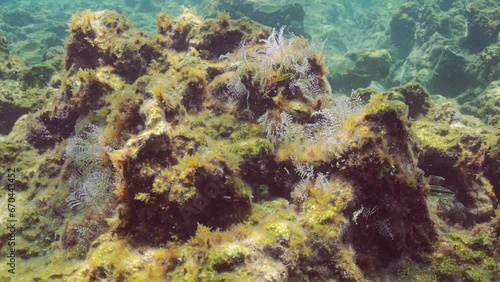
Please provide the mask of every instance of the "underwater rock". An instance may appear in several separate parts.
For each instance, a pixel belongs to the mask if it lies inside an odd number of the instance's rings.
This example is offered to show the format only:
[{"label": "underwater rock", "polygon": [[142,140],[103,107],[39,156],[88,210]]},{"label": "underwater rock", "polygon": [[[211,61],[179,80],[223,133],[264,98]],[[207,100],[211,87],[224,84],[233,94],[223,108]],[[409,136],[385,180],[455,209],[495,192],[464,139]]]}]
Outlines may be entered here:
[{"label": "underwater rock", "polygon": [[2,89],[0,91],[1,95],[0,96],[0,134],[7,135],[11,130],[18,118],[29,111],[29,106],[24,104],[16,97],[20,90],[12,80],[5,81],[5,80],[18,78],[24,67],[22,61],[11,60],[8,47],[8,42],[2,33],[0,33],[0,58],[2,61],[0,64],[0,78],[3,83]]},{"label": "underwater rock", "polygon": [[454,51],[445,45],[441,50],[440,55],[433,59],[438,61],[437,62],[433,70],[435,74],[431,78],[428,83],[428,88],[434,93],[441,93],[444,95],[452,97],[456,96],[467,89],[471,85],[472,79],[466,70],[466,58],[457,51]]},{"label": "underwater rock", "polygon": [[[306,35],[304,26],[304,22],[305,12],[303,6],[299,3],[287,3],[289,4],[279,5],[279,9],[275,11],[268,11],[262,8],[257,6],[253,13],[247,14],[251,19],[258,22],[268,26],[274,27],[285,26],[289,27],[289,31],[294,33],[298,35]],[[266,5],[271,2],[266,1]]]},{"label": "underwater rock", "polygon": [[57,60],[57,64],[54,65],[58,67],[61,66],[62,68],[62,61],[64,57],[64,48],[60,47],[53,47],[49,48],[44,52],[43,57],[43,61],[48,61]]},{"label": "underwater rock", "polygon": [[453,6],[453,4],[457,1],[453,0],[438,0],[438,2],[439,6],[442,11],[446,11],[450,10]]},{"label": "underwater rock", "polygon": [[4,80],[9,79],[13,80],[18,79],[25,69],[25,65],[21,58],[16,56],[12,56],[9,51],[9,43],[3,35],[2,33],[0,36],[0,55],[3,59],[0,64],[0,79]]},{"label": "underwater rock", "polygon": [[405,57],[409,54],[414,43],[415,38],[416,22],[416,4],[411,2],[407,2],[400,6],[400,11],[396,14],[392,16],[390,23],[391,40],[394,45],[399,52],[399,57]]},{"label": "underwater rock", "polygon": [[[226,0],[220,0],[211,2],[210,10],[215,11],[226,11],[235,19],[246,17],[265,25],[276,28],[287,26],[289,32],[292,32],[297,35],[305,35],[304,20],[305,12],[303,6],[299,3],[289,3],[286,1],[277,1],[247,0],[242,1]],[[215,12],[209,12],[209,14],[215,15]]]},{"label": "underwater rock", "polygon": [[132,82],[140,76],[145,74],[147,66],[157,54],[151,46],[152,40],[143,33],[132,29],[125,16],[112,11],[105,11],[93,13],[88,10],[74,15],[69,25],[70,36],[66,46],[67,53],[65,61],[65,66],[67,70],[72,68],[76,69],[81,68],[96,68],[100,66],[108,65],[113,67],[115,72],[120,75],[129,82]]},{"label": "underwater rock", "polygon": [[253,195],[257,201],[272,197],[278,197],[289,198],[294,185],[296,183],[301,179],[298,175],[291,175],[287,172],[295,170],[292,162],[277,162],[269,155],[267,155],[263,158],[248,161],[241,165],[241,175],[243,180],[253,187],[259,187],[253,191]]},{"label": "underwater rock", "polygon": [[242,19],[231,22],[228,13],[221,13],[214,19],[209,19],[204,21],[190,10],[185,9],[182,15],[175,20],[166,14],[160,14],[157,24],[158,32],[157,41],[161,46],[172,48],[177,51],[186,51],[190,48],[195,48],[197,55],[204,59],[219,59],[220,56],[232,52],[241,47],[240,44],[244,43],[248,41],[263,39],[269,35],[262,26],[257,25],[246,19]]},{"label": "underwater rock", "polygon": [[454,40],[445,37],[436,32],[424,43],[414,47],[404,62],[398,68],[395,72],[393,79],[400,82],[411,81],[417,81],[427,88],[430,92],[450,97],[456,97],[474,84],[473,73],[468,67],[469,59],[463,55],[463,52]]},{"label": "underwater rock", "polygon": [[235,172],[230,169],[226,161],[218,154],[199,150],[202,141],[187,134],[176,133],[166,121],[162,113],[162,105],[153,102],[143,104],[142,112],[146,119],[146,130],[134,138],[129,139],[123,148],[113,153],[113,161],[115,166],[120,168],[123,180],[123,187],[119,193],[121,199],[128,203],[121,217],[122,225],[119,231],[132,237],[137,241],[133,244],[142,244],[146,237],[149,244],[156,245],[169,240],[172,236],[185,239],[194,234],[198,223],[211,227],[226,228],[230,225],[241,220],[249,211],[250,205],[247,187],[236,179]]},{"label": "underwater rock", "polygon": [[217,18],[213,20],[206,20],[199,28],[199,30],[204,32],[192,32],[193,35],[188,38],[189,46],[196,48],[196,50],[200,52],[200,57],[204,59],[217,59],[222,55],[232,52],[241,47],[240,44],[251,37],[258,37],[255,39],[264,39],[268,34],[265,30],[253,24],[247,19],[236,20],[229,23],[229,15],[225,14],[219,14]]},{"label": "underwater rock", "polygon": [[[408,108],[399,101],[388,101],[380,95],[375,95],[354,124],[350,133],[355,142],[345,153],[341,168],[346,177],[354,182],[355,192],[349,211],[352,215],[354,223],[350,226],[349,235],[344,238],[351,241],[357,252],[358,262],[361,268],[384,267],[405,252],[414,259],[421,260],[426,252],[431,251],[437,238],[437,234],[426,206],[426,187],[422,171],[418,166],[418,157],[421,152],[418,144],[408,126],[407,115]],[[375,262],[371,256],[378,257],[376,265],[366,264],[370,261]]]},{"label": "underwater rock", "polygon": [[8,12],[3,15],[3,19],[11,25],[17,27],[22,27],[35,23],[35,19],[28,11],[21,9],[16,9],[16,10]]},{"label": "underwater rock", "polygon": [[166,13],[160,13],[158,17],[157,26],[157,42],[162,46],[166,47],[171,48],[177,51],[187,51],[189,42],[187,38],[192,28],[199,25],[202,21],[200,17],[196,16],[193,12],[188,9],[184,9],[183,13],[179,18],[175,18],[170,15]]},{"label": "underwater rock", "polygon": [[[388,90],[355,90],[350,97],[332,93],[321,51],[302,38],[246,20],[231,20],[226,12],[206,21],[187,9],[177,19],[162,12],[158,17],[157,34],[151,37],[130,26],[124,16],[108,11],[85,11],[73,16],[63,71],[54,75],[45,91],[44,108],[31,115],[23,116],[0,149],[0,159],[10,165],[21,165],[26,171],[18,200],[31,209],[22,215],[27,228],[18,237],[23,240],[22,256],[45,259],[47,268],[26,268],[25,280],[42,279],[137,281],[240,281],[277,281],[326,280],[361,281],[415,274],[428,279],[457,280],[484,272],[493,277],[497,242],[489,232],[498,197],[497,144],[489,139],[493,131],[473,117],[462,116],[453,102],[444,98],[430,104],[428,92],[420,84],[411,83]],[[385,79],[391,60],[387,50],[366,49],[349,54],[359,72],[359,83]],[[448,201],[435,201],[436,194],[455,198]],[[441,54],[437,48],[430,58],[435,59]],[[99,205],[101,199],[110,199],[104,207]],[[431,179],[444,179],[437,185]],[[14,155],[8,151],[19,147]]]},{"label": "underwater rock", "polygon": [[43,40],[42,42],[41,42],[44,47],[47,48],[64,46],[64,40],[59,37],[55,34],[53,33],[49,33]]},{"label": "underwater rock", "polygon": [[489,45],[495,42],[500,31],[500,8],[498,2],[490,0],[479,0],[467,4],[465,12],[466,13],[467,23],[466,28],[467,28],[465,36],[463,40],[463,45],[471,51],[475,53],[479,52]]},{"label": "underwater rock", "polygon": [[[65,64],[67,71],[72,67],[77,68],[94,68],[99,66],[99,61],[105,62],[105,58],[109,59],[109,52],[112,46],[110,44],[113,37],[117,37],[130,28],[124,17],[114,12],[106,11],[94,13],[88,10],[73,16],[69,25],[69,29],[71,33],[66,47],[67,53]],[[113,47],[117,45],[113,43]]]},{"label": "underwater rock", "polygon": [[[0,36],[0,57],[4,55],[4,59],[0,63],[0,81],[3,85],[0,89],[0,134],[9,134],[17,119],[28,112],[36,110],[42,107],[47,91],[43,88],[55,72],[55,68],[48,64],[41,64],[30,67],[26,67],[23,61],[17,56],[9,56],[8,47],[8,43],[4,37]],[[5,48],[6,51],[2,53],[1,48]]]},{"label": "underwater rock", "polygon": [[416,27],[415,36],[415,41],[416,45],[421,45],[429,40],[434,34],[439,33],[441,36],[440,26],[440,22],[443,15],[440,11],[438,4],[434,1],[423,2],[419,1],[412,1],[418,3],[418,22]]},{"label": "underwater rock", "polygon": [[476,97],[472,100],[461,105],[460,109],[465,113],[474,115],[482,120],[486,123],[497,128],[500,128],[500,82],[494,81],[481,93]]},{"label": "underwater rock", "polygon": [[[128,202],[127,209],[122,218],[122,232],[136,239],[135,244],[141,244],[144,239],[150,244],[156,245],[168,240],[173,236],[180,238],[187,238],[195,233],[197,222],[209,227],[226,228],[232,224],[241,221],[249,211],[250,207],[249,196],[244,184],[236,181],[234,173],[228,167],[223,159],[209,154],[196,154],[191,156],[173,155],[176,151],[183,152],[182,148],[175,148],[175,146],[184,146],[183,142],[176,141],[187,137],[179,136],[168,137],[164,134],[147,133],[139,137],[141,141],[139,148],[129,147],[124,148],[119,160],[115,160],[115,164],[123,168],[124,185],[128,188],[120,193],[124,195],[122,199]],[[134,140],[129,140],[130,144],[138,143]]]},{"label": "underwater rock", "polygon": [[41,150],[49,148],[55,145],[55,143],[60,141],[64,138],[68,138],[71,133],[74,125],[78,116],[75,112],[63,108],[54,113],[46,112],[37,117],[30,123],[26,134],[26,138],[30,144],[31,144],[36,148]]},{"label": "underwater rock", "polygon": [[494,141],[490,141],[489,147],[485,153],[485,157],[483,165],[485,175],[493,186],[493,188],[497,198],[497,201],[500,202],[500,138],[497,132],[491,139]]},{"label": "underwater rock", "polygon": [[36,87],[40,88],[45,86],[50,80],[52,76],[56,71],[55,67],[47,63],[42,63],[31,66],[27,69],[21,79],[23,84],[23,88],[32,88]]},{"label": "underwater rock", "polygon": [[9,134],[12,128],[19,117],[29,112],[30,108],[21,104],[15,102],[1,95],[0,100],[0,135],[5,135]]},{"label": "underwater rock", "polygon": [[469,116],[462,116],[452,101],[446,101],[432,107],[427,116],[431,121],[420,120],[415,122],[413,126],[417,135],[422,142],[423,150],[419,166],[425,171],[426,175],[438,175],[445,178],[444,187],[453,187],[454,197],[461,207],[462,216],[449,218],[452,223],[459,223],[465,226],[470,226],[477,222],[489,221],[494,213],[497,200],[493,192],[493,187],[484,176],[482,172],[484,164],[484,156],[486,148],[483,142],[485,138],[481,122],[476,118]]},{"label": "underwater rock", "polygon": [[382,95],[386,97],[390,100],[400,101],[404,103],[408,106],[408,116],[414,119],[418,118],[419,116],[427,114],[431,106],[430,103],[430,97],[428,92],[423,86],[416,82],[410,82],[400,87],[396,87],[392,88],[387,91],[382,91],[371,88],[359,88],[354,91],[360,98],[364,102],[368,102],[370,98],[376,95]]},{"label": "underwater rock", "polygon": [[425,115],[428,111],[430,107],[430,100],[428,92],[418,83],[410,83],[398,88],[390,89],[400,93],[404,98],[403,102],[408,106],[409,110],[409,117],[415,118],[421,115]]},{"label": "underwater rock", "polygon": [[[88,10],[75,15],[69,25],[71,33],[68,40],[65,61],[66,69],[75,71],[76,75],[64,77],[61,82],[55,84],[58,88],[55,97],[58,101],[37,114],[30,125],[27,134],[29,142],[39,149],[44,149],[54,146],[56,142],[68,137],[73,132],[77,119],[101,108],[106,104],[105,96],[122,85],[121,80],[131,83],[144,73],[148,64],[157,53],[151,45],[153,40],[137,30],[132,30],[125,17],[114,12],[106,11],[93,13]],[[44,64],[57,64],[58,60],[50,60]]]},{"label": "underwater rock", "polygon": [[388,51],[387,50],[365,49],[367,50],[353,51],[346,54],[346,57],[354,63],[352,67],[341,74],[334,75],[332,79],[332,84],[341,89],[353,89],[367,87],[373,81],[383,80],[388,76],[392,59]]},{"label": "underwater rock", "polygon": [[110,93],[113,88],[112,81],[105,77],[107,70],[100,69],[99,71],[89,70],[85,70],[78,72],[75,76],[70,79],[66,79],[59,87],[54,95],[55,103],[49,104],[43,109],[33,116],[32,121],[29,125],[26,135],[29,142],[38,149],[45,149],[53,146],[58,142],[70,136],[74,131],[74,127],[78,118],[86,114],[90,111],[94,111],[102,107],[104,103],[103,99],[105,94]]},{"label": "underwater rock", "polygon": [[393,83],[401,84],[416,80],[432,92],[451,97],[456,97],[471,87],[485,87],[491,82],[495,80],[497,66],[495,42],[498,36],[499,28],[497,16],[498,4],[493,1],[476,1],[472,3],[460,1],[405,1],[399,7],[399,12],[392,16],[390,27],[391,41],[393,48],[388,48],[395,57],[404,61],[395,60],[390,79]]},{"label": "underwater rock", "polygon": [[474,61],[470,64],[472,69],[475,71],[471,73],[480,82],[482,87],[486,87],[490,83],[498,79],[498,75],[500,72],[500,44],[496,43],[486,47],[479,54],[479,59]]}]

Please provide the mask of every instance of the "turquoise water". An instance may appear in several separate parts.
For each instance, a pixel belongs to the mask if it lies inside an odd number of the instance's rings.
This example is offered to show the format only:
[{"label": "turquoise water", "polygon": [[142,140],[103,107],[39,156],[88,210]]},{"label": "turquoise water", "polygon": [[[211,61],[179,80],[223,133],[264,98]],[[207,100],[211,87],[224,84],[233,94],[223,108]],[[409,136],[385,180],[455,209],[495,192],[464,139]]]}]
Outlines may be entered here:
[{"label": "turquoise water", "polygon": [[[457,96],[470,86],[475,87],[484,79],[488,82],[498,78],[496,69],[481,71],[474,60],[487,45],[495,42],[498,36],[495,28],[469,26],[468,6],[474,5],[474,1],[446,1],[416,2],[415,7],[410,2],[400,5],[402,1],[335,1],[331,3],[327,1],[297,2],[297,7],[291,4],[286,6],[284,1],[269,4],[265,1],[251,1],[246,6],[241,3],[231,5],[232,1],[182,1],[178,3],[174,1],[109,1],[104,4],[87,1],[35,1],[2,1],[2,31],[9,42],[11,53],[19,55],[29,65],[41,62],[49,48],[63,47],[67,36],[67,24],[73,13],[87,9],[96,10],[109,9],[124,13],[136,27],[151,34],[155,32],[156,16],[162,9],[173,15],[179,15],[184,7],[191,8],[203,17],[213,17],[219,11],[228,11],[234,19],[246,16],[276,29],[287,25],[287,31],[304,36],[318,42],[326,42],[324,52],[330,59],[326,61],[333,75],[348,75],[335,80],[334,86],[343,91],[368,86],[372,80],[387,88],[415,80],[446,96]],[[366,72],[380,72],[379,77],[363,79],[355,69],[352,51],[371,49],[389,50],[390,57],[382,70],[376,69],[362,70]],[[467,32],[475,28],[482,34],[477,39],[473,32]],[[440,52],[444,47],[448,48],[453,54]],[[491,1],[487,6],[498,5],[496,1]],[[450,62],[439,60],[444,55]],[[484,20],[489,18],[487,11]]]},{"label": "turquoise water", "polygon": [[0,1],[0,210],[0,281],[500,281],[500,0],[355,0],[275,1],[253,0],[188,1],[142,0],[84,1]]}]

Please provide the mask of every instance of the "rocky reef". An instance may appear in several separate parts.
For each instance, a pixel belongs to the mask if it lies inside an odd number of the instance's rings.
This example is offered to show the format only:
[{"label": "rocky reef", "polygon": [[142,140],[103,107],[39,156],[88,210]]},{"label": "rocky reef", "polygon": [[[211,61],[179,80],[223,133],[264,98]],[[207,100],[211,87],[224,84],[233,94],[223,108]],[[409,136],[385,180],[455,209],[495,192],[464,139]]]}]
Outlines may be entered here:
[{"label": "rocky reef", "polygon": [[[38,81],[32,66],[28,73],[21,60],[6,51],[0,54],[6,58],[0,67],[0,80],[27,81],[19,87],[41,91],[47,95],[35,100],[37,106],[23,105],[15,116],[2,108],[15,107],[0,99],[0,114],[11,116],[12,126],[4,126],[0,143],[0,161],[7,167],[16,169],[16,178],[2,178],[2,185],[15,184],[17,213],[16,254],[21,261],[14,276],[1,272],[1,281],[360,281],[405,278],[414,281],[491,281],[500,278],[500,214],[498,206],[500,195],[500,139],[497,115],[489,97],[498,96],[499,86],[493,83],[475,100],[469,101],[467,115],[481,110],[488,114],[483,120],[463,114],[450,98],[433,99],[422,85],[415,81],[386,90],[358,88],[348,95],[332,94],[322,47],[280,29],[273,29],[244,18],[232,20],[228,13],[219,13],[215,18],[203,19],[187,8],[178,18],[163,12],[157,16],[157,32],[151,36],[133,27],[125,15],[106,10],[96,12],[88,10],[75,14],[68,25],[70,32],[60,70],[42,70]],[[357,69],[344,74],[365,83],[388,75],[390,58],[386,50],[367,50],[348,54]],[[0,254],[5,258],[10,234],[3,228],[0,235]],[[410,15],[400,15],[396,19],[410,21]]]}]

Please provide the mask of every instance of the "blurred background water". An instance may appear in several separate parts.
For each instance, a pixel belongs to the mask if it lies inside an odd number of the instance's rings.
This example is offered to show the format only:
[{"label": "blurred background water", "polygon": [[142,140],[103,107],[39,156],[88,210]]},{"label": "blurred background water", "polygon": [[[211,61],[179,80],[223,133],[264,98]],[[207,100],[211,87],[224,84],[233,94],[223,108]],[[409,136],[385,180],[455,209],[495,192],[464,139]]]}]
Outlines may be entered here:
[{"label": "blurred background water", "polygon": [[496,43],[500,29],[498,10],[499,1],[487,0],[443,0],[413,1],[391,0],[370,1],[322,0],[310,1],[220,0],[216,1],[114,0],[105,2],[80,0],[76,1],[21,1],[5,0],[0,2],[0,29],[9,43],[10,52],[21,57],[28,66],[45,61],[55,52],[62,53],[67,35],[67,23],[75,12],[87,9],[96,10],[109,9],[125,13],[134,25],[147,33],[154,34],[156,29],[156,15],[163,10],[172,15],[179,15],[185,7],[191,9],[203,17],[214,17],[220,11],[227,11],[233,19],[246,17],[277,29],[286,25],[286,33],[305,37],[319,45],[324,44],[325,59],[330,71],[329,79],[334,91],[345,93],[360,87],[386,89],[413,81],[418,81],[433,93],[451,97],[463,96],[459,103],[466,103],[471,95],[476,95],[500,76]]},{"label": "blurred background water", "polygon": [[[261,0],[241,1],[197,1],[133,0],[91,1],[80,0],[72,1],[62,0],[26,1],[2,0],[0,4],[0,30],[5,34],[12,52],[22,57],[28,65],[43,61],[43,54],[48,47],[63,46],[67,35],[67,23],[75,12],[87,9],[96,10],[110,9],[127,14],[129,18],[138,28],[151,33],[155,32],[156,16],[162,9],[175,16],[182,12],[183,7],[194,9],[201,17],[214,16],[217,10],[230,12],[233,18],[248,16],[264,24],[271,24],[276,26],[285,25],[289,19],[280,23],[276,17],[277,13],[286,14],[288,6],[296,5],[305,11],[304,15],[288,14],[284,16],[296,20],[303,20],[304,29],[300,33],[320,40],[325,37],[333,24],[341,23],[350,27],[344,35],[353,40],[357,37],[356,44],[352,43],[347,45],[369,46],[374,44],[367,37],[360,37],[363,27],[369,27],[365,13],[376,15],[376,19],[370,16],[374,20],[382,19],[387,26],[391,13],[397,11],[400,0],[366,1],[346,1],[342,0],[328,1],[321,0],[315,1],[265,1]],[[328,44],[332,44],[341,39],[336,39]],[[347,48],[356,46],[344,46]]]}]

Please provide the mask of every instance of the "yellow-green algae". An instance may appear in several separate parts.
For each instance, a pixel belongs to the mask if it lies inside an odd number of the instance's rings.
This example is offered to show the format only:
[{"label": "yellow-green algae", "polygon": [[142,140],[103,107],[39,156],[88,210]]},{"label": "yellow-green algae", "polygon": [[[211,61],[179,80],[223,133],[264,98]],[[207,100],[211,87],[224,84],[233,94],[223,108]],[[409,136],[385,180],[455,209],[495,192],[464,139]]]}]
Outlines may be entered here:
[{"label": "yellow-green algae", "polygon": [[[19,248],[25,257],[18,278],[24,281],[37,277],[42,281],[93,281],[101,279],[116,281],[227,281],[340,280],[359,281],[380,276],[385,266],[380,261],[385,252],[397,253],[391,263],[398,264],[392,274],[411,273],[416,280],[457,278],[472,281],[487,281],[498,277],[498,235],[500,227],[497,207],[496,233],[475,233],[471,229],[458,230],[426,208],[427,182],[417,164],[418,155],[430,147],[445,151],[460,146],[459,159],[471,163],[477,160],[468,145],[459,145],[461,124],[452,125],[438,118],[427,122],[432,116],[410,121],[408,100],[389,93],[373,94],[367,106],[343,123],[338,146],[304,146],[299,141],[286,144],[273,144],[267,140],[252,115],[265,106],[275,117],[282,111],[289,111],[297,121],[330,103],[330,97],[319,97],[320,102],[290,95],[282,84],[290,72],[280,69],[271,71],[247,84],[265,103],[229,105],[220,101],[211,92],[232,77],[224,75],[208,76],[207,65],[215,74],[223,73],[230,61],[214,61],[222,50],[213,49],[203,42],[210,34],[240,30],[256,39],[268,37],[270,30],[245,20],[233,21],[220,14],[218,19],[205,21],[186,9],[177,20],[163,13],[158,16],[158,34],[155,42],[129,26],[124,16],[114,13],[85,11],[74,16],[70,25],[72,35],[67,48],[82,46],[103,59],[85,61],[70,50],[57,97],[38,115],[21,117],[10,135],[2,140],[0,154],[2,161],[20,168],[18,204],[30,208],[17,215],[27,224],[19,235]],[[65,140],[73,130],[79,132],[90,123],[103,127],[107,144],[115,148],[104,165],[115,170],[124,181],[117,184],[116,194],[122,202],[109,213],[100,214],[87,210],[77,212],[65,210],[64,200],[70,191],[68,166],[63,157]],[[296,183],[301,181],[293,169],[294,164],[310,163],[320,170],[330,172],[321,188],[311,181],[305,184],[305,191],[293,191],[288,198],[273,195],[269,199],[253,202],[253,190],[268,186],[263,183],[255,187],[240,178],[253,160],[272,163]],[[184,222],[171,211],[199,197],[199,186],[211,175],[219,175],[226,193],[220,203],[235,217],[227,216],[223,222],[205,221],[186,234],[177,230]],[[393,239],[369,226],[374,224],[369,216],[359,218],[359,225],[353,221],[353,214],[361,207],[371,204],[379,206],[376,216],[390,218]],[[110,228],[90,240],[83,251],[78,246],[75,229],[90,220]],[[69,131],[51,129],[63,109],[79,116]],[[134,221],[133,213],[146,213],[172,216],[171,221],[159,222]],[[24,131],[40,138],[45,128],[54,136],[36,144],[38,152],[25,140]],[[123,68],[129,63],[140,63],[140,76],[136,77]],[[313,58],[318,76],[325,74],[323,61]],[[243,66],[247,76],[256,75],[256,63]],[[151,58],[139,58],[135,52],[142,48],[151,54]],[[116,61],[104,61],[110,53],[120,54]],[[388,209],[382,206],[389,201],[399,204]],[[478,141],[488,134],[478,133]],[[488,221],[481,227],[488,231]]]}]

